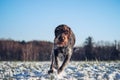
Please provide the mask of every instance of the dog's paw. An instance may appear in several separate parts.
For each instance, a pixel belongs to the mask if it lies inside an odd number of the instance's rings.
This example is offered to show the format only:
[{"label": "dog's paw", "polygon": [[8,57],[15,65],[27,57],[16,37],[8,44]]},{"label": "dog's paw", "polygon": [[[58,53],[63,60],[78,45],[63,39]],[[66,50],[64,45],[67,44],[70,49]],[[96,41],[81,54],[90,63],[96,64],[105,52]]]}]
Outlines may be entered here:
[{"label": "dog's paw", "polygon": [[59,74],[63,71],[62,70],[60,67],[58,70],[58,74]]},{"label": "dog's paw", "polygon": [[48,74],[53,73],[53,70],[51,68],[48,72]]}]

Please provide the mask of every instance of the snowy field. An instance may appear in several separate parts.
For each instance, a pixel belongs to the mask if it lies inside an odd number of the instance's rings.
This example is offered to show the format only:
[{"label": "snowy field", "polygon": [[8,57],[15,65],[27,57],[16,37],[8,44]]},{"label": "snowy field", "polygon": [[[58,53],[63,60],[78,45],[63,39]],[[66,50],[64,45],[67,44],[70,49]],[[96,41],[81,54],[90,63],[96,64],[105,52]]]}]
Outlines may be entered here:
[{"label": "snowy field", "polygon": [[49,68],[50,64],[50,62],[0,62],[0,80],[120,80],[120,61],[112,62],[100,62],[94,61],[96,62],[70,62],[68,66],[64,71],[62,74],[58,75],[57,76],[56,72],[53,74],[48,75],[47,72]]}]

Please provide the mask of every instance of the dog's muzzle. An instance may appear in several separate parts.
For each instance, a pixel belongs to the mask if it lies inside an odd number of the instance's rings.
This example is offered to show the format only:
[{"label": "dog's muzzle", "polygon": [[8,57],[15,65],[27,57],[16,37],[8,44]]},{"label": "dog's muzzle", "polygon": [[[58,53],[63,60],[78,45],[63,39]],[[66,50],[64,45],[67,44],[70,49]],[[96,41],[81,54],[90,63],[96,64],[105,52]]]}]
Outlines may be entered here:
[{"label": "dog's muzzle", "polygon": [[64,36],[60,35],[58,38],[58,39],[60,42],[64,42],[65,38]]}]

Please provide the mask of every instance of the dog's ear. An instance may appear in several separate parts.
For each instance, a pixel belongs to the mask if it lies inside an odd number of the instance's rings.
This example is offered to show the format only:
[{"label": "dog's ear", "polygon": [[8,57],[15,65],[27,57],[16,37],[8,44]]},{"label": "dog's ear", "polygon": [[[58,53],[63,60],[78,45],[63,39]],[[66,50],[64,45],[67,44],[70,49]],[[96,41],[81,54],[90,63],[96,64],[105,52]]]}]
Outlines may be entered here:
[{"label": "dog's ear", "polygon": [[55,28],[54,35],[55,33],[55,38],[57,36],[57,32]]},{"label": "dog's ear", "polygon": [[59,27],[56,27],[54,33],[56,38],[58,35]]}]

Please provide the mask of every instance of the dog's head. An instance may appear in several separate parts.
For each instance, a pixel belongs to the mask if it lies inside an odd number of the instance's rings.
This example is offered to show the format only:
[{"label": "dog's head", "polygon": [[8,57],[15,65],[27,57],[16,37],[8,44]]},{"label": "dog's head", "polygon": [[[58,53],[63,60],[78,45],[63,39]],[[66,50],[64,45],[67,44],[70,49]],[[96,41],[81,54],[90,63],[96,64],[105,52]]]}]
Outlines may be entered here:
[{"label": "dog's head", "polygon": [[70,27],[66,26],[68,25],[61,24],[63,25],[58,25],[60,26],[56,27],[55,32],[55,40],[54,41],[55,45],[56,45],[60,47],[66,46],[68,44],[71,33],[71,31]]}]

